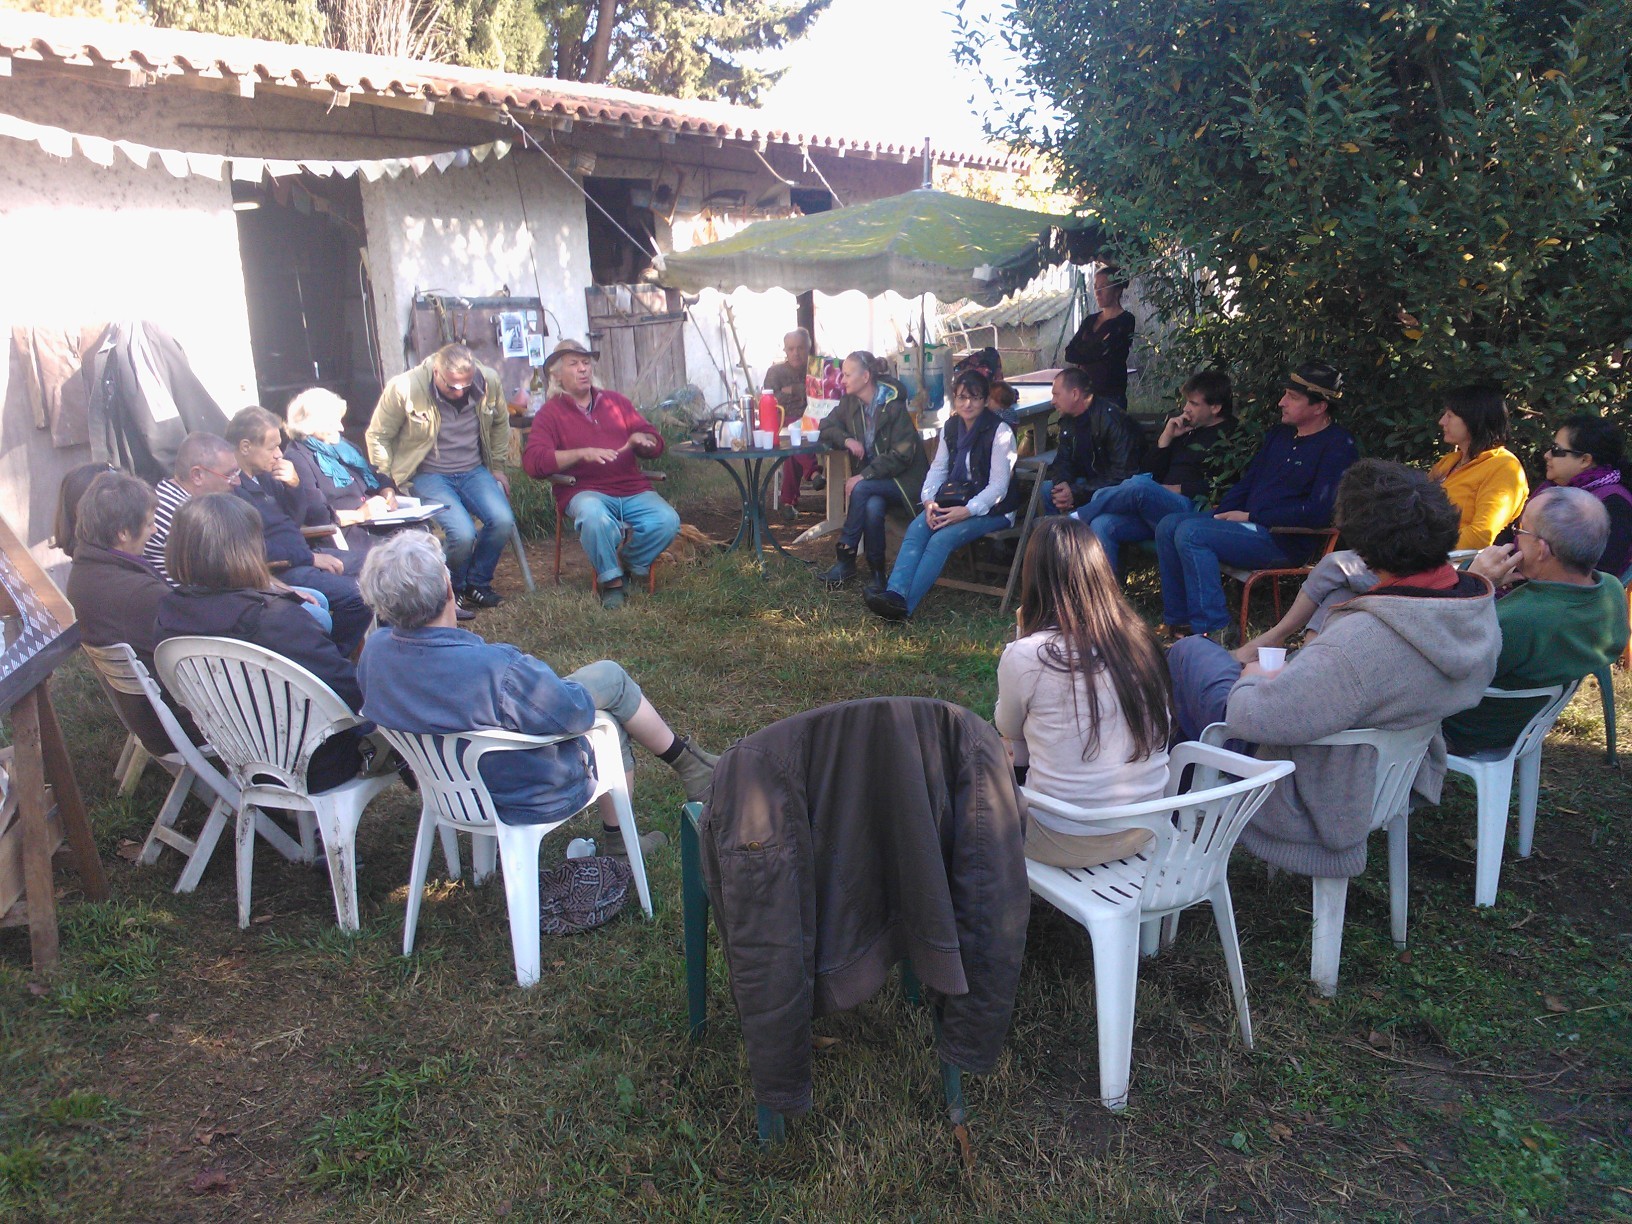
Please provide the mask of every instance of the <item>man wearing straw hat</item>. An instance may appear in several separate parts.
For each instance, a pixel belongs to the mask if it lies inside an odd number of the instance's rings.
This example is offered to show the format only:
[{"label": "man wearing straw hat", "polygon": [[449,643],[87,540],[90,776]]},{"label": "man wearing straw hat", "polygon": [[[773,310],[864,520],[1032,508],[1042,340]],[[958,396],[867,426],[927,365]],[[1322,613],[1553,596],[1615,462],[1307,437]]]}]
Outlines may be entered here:
[{"label": "man wearing straw hat", "polygon": [[[625,599],[625,564],[630,578],[645,579],[656,559],[678,534],[681,519],[656,491],[638,463],[664,453],[664,439],[626,397],[594,385],[594,362],[600,353],[570,339],[559,342],[543,366],[561,389],[537,412],[523,457],[523,469],[537,480],[563,473],[574,478],[574,484],[558,484],[554,490],[558,516],[572,521],[596,575],[603,605],[609,609],[621,607]],[[623,539],[626,528],[631,535],[625,547]]]}]

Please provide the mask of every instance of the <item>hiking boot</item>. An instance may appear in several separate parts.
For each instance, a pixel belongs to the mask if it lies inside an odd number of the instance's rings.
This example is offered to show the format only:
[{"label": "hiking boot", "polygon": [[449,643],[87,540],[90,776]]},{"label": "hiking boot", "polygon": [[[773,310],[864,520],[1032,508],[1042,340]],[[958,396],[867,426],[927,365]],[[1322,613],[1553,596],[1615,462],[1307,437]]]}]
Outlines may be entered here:
[{"label": "hiking boot", "polygon": [[599,599],[604,610],[618,610],[625,604],[627,597],[624,585],[620,583],[616,585],[601,587]]},{"label": "hiking boot", "polygon": [[864,595],[864,600],[869,610],[885,619],[895,621],[905,621],[911,617],[904,597],[893,591],[886,589],[876,594],[868,590]]},{"label": "hiking boot", "polygon": [[841,586],[855,578],[858,572],[855,549],[839,544],[836,550],[836,563],[820,576],[820,580],[831,589]]},{"label": "hiking boot", "polygon": [[[602,830],[600,853],[628,864],[628,854],[621,830],[617,828],[608,828],[603,825]],[[669,840],[661,830],[652,830],[642,834],[638,839],[643,858],[666,846]]]},{"label": "hiking boot", "polygon": [[679,776],[688,801],[701,802],[706,798],[711,786],[714,768],[719,756],[707,752],[696,745],[686,736],[677,737],[682,749],[681,755],[669,765]]}]

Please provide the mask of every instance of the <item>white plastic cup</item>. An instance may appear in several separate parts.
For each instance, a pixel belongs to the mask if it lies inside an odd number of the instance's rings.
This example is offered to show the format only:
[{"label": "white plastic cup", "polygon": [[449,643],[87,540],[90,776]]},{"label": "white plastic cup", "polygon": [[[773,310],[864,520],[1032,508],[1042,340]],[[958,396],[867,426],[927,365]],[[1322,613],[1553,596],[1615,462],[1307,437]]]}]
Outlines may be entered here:
[{"label": "white plastic cup", "polygon": [[1283,647],[1259,647],[1257,655],[1257,661],[1261,669],[1268,673],[1278,672],[1284,668],[1286,660],[1287,650]]},{"label": "white plastic cup", "polygon": [[754,430],[753,435],[755,449],[764,450],[773,449],[775,444],[775,435],[772,431],[762,430]]},{"label": "white plastic cup", "polygon": [[803,445],[803,432],[801,426],[797,423],[788,427],[789,444],[793,447],[797,447]]},{"label": "white plastic cup", "polygon": [[566,859],[575,859],[595,856],[597,849],[596,842],[592,839],[579,837],[571,840],[566,851]]}]

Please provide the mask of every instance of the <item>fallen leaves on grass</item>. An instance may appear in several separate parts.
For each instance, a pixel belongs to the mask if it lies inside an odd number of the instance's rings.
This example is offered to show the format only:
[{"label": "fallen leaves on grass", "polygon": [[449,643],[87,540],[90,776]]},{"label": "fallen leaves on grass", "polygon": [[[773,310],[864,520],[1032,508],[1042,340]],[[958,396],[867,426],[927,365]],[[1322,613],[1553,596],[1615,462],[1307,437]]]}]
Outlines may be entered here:
[{"label": "fallen leaves on grass", "polygon": [[200,1172],[189,1183],[189,1191],[196,1195],[232,1193],[236,1188],[234,1181],[229,1177],[225,1170],[219,1167],[211,1167]]}]

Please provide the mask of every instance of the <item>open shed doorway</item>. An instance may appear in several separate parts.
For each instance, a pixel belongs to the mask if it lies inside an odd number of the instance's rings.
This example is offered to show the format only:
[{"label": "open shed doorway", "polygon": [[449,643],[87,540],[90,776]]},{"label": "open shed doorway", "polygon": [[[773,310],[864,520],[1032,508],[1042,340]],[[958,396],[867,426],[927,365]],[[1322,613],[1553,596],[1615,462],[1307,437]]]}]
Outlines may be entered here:
[{"label": "open shed doorway", "polygon": [[290,399],[309,387],[322,386],[346,399],[348,431],[365,427],[381,390],[377,338],[365,257],[366,243],[360,187],[356,179],[298,175],[261,183],[234,183],[234,195],[254,362],[261,405],[282,416]]}]

